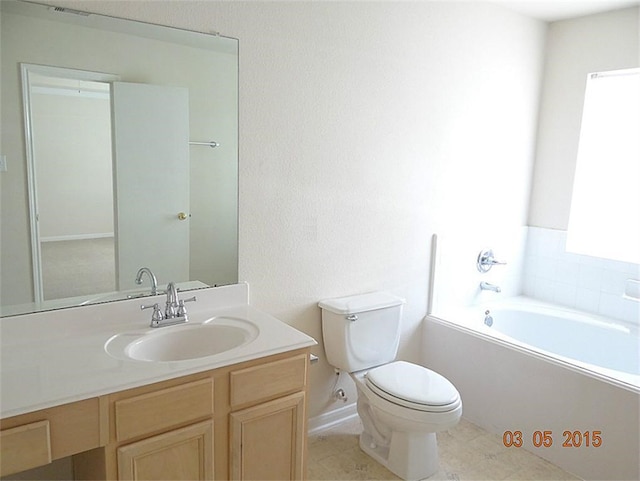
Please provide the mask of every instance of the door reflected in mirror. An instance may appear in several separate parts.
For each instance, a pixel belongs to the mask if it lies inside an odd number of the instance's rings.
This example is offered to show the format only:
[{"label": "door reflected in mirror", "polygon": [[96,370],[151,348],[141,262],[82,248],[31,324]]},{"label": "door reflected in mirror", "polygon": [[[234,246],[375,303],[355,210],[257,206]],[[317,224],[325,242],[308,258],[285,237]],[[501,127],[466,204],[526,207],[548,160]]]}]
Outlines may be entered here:
[{"label": "door reflected in mirror", "polygon": [[238,71],[237,40],[97,15],[79,15],[47,6],[12,0],[1,1],[2,90],[2,153],[8,160],[8,170],[1,175],[1,294],[2,316],[150,294],[151,287],[145,277],[142,287],[134,282],[138,268],[149,267],[157,277],[160,288],[173,280],[184,289],[237,283],[237,179]]}]

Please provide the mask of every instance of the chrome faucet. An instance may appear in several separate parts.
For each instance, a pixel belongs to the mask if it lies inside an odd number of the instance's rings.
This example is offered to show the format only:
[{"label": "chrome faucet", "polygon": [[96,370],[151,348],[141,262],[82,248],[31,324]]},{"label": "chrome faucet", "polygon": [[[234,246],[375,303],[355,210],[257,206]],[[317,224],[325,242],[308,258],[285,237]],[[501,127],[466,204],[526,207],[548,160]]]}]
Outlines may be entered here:
[{"label": "chrome faucet", "polygon": [[150,269],[146,267],[143,267],[138,270],[135,280],[136,285],[142,285],[142,278],[144,274],[147,274],[150,280],[151,284],[151,295],[157,295],[157,278]]},{"label": "chrome faucet", "polygon": [[170,282],[167,286],[166,293],[165,315],[164,319],[172,319],[177,317],[178,305],[178,298],[177,289],[174,282]]},{"label": "chrome faucet", "polygon": [[489,283],[484,281],[483,280],[480,284],[480,289],[482,290],[486,290],[493,291],[497,293],[501,293],[501,288],[498,286]]},{"label": "chrome faucet", "polygon": [[150,327],[160,327],[188,322],[188,315],[186,310],[185,303],[196,301],[196,296],[186,299],[178,299],[178,290],[174,282],[170,282],[167,286],[166,293],[166,300],[164,313],[161,309],[158,303],[150,305],[144,305],[140,306],[142,310],[153,308],[153,312]]}]

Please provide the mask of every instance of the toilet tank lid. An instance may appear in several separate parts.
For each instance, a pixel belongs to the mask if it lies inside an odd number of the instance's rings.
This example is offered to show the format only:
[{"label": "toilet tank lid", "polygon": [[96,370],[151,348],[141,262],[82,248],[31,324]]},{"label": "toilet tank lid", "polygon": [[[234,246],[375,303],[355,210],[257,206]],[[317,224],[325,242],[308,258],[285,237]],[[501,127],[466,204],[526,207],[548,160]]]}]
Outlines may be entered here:
[{"label": "toilet tank lid", "polygon": [[405,300],[387,292],[378,291],[369,293],[344,297],[323,300],[318,303],[320,308],[339,314],[352,314],[364,312],[391,307],[397,306],[405,303]]}]

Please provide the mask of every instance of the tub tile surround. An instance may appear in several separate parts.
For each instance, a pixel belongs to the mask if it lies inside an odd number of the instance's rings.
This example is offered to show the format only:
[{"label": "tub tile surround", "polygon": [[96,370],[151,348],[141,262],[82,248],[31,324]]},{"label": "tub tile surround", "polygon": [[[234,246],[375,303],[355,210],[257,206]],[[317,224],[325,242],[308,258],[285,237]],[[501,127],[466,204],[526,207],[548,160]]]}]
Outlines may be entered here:
[{"label": "tub tile surround", "polygon": [[[450,312],[462,306],[482,305],[520,295],[621,321],[640,324],[640,300],[632,297],[639,288],[636,281],[640,279],[640,265],[570,253],[565,250],[567,231],[528,226],[517,227],[472,235],[450,232],[437,234],[431,312],[437,314]],[[476,255],[484,248],[492,248],[497,259],[508,264],[495,266],[488,273],[479,273],[475,266]],[[501,293],[480,290],[478,286],[482,280],[501,287]]]},{"label": "tub tile surround", "polygon": [[640,323],[640,301],[624,294],[633,290],[633,280],[640,280],[640,265],[570,253],[565,248],[567,235],[565,231],[529,226],[524,261],[523,294],[529,297],[628,322]]},{"label": "tub tile surround", "polygon": [[[446,313],[461,306],[481,305],[500,299],[521,295],[522,291],[525,251],[527,243],[527,226],[520,226],[512,228],[490,228],[483,232],[476,232],[471,236],[467,230],[438,232],[432,241],[432,252],[435,248],[433,274],[431,285],[433,291],[430,309],[432,313]],[[493,266],[489,272],[482,273],[477,270],[476,263],[479,252],[488,248],[492,249],[496,260],[507,264]],[[502,288],[500,293],[481,290],[479,286],[482,281],[488,282]]]}]

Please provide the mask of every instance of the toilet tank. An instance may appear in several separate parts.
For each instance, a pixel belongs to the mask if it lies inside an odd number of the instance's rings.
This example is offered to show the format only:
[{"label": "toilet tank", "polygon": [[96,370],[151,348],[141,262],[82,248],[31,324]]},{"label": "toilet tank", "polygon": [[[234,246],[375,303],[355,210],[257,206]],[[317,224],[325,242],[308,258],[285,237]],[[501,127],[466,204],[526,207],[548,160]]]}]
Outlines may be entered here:
[{"label": "toilet tank", "polygon": [[319,303],[322,313],[322,326],[324,346],[328,361],[332,366],[350,372],[366,369],[393,361],[397,353],[400,333],[400,324],[404,299],[385,292],[374,292],[358,295],[324,300]]}]

